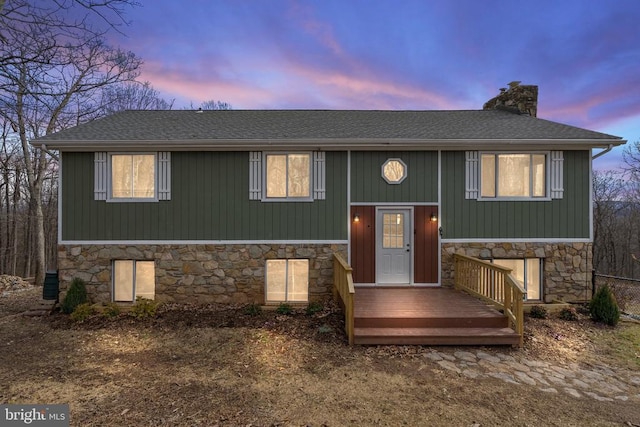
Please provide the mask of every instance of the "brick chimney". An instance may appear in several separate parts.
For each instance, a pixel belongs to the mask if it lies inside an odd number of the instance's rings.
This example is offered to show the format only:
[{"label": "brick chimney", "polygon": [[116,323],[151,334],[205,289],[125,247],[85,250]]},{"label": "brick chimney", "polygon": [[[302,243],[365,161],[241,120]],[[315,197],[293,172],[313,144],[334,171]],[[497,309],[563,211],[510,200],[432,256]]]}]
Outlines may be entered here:
[{"label": "brick chimney", "polygon": [[538,85],[520,85],[521,81],[514,81],[509,84],[509,88],[500,88],[500,94],[486,102],[483,107],[483,110],[500,109],[505,109],[512,110],[517,113],[529,115],[533,117],[537,117],[537,109]]}]

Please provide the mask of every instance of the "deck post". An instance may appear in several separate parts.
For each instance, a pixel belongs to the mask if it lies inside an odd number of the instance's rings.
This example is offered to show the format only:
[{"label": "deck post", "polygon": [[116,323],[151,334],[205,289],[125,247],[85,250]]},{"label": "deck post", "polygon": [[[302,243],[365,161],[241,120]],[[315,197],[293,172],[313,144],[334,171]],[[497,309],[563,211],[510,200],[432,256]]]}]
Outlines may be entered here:
[{"label": "deck post", "polygon": [[352,275],[353,268],[338,254],[334,252],[334,298],[339,296],[344,307],[345,319],[345,331],[350,345],[354,345],[354,306],[355,290]]}]

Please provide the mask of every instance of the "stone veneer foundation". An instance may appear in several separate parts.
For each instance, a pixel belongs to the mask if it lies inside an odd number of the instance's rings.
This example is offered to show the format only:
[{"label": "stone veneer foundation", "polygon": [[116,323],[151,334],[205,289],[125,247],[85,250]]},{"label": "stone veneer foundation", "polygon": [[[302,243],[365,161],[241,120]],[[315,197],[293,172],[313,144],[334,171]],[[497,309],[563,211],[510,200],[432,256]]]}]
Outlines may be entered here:
[{"label": "stone veneer foundation", "polygon": [[309,260],[309,302],[325,299],[332,295],[333,275],[333,252],[346,254],[347,244],[195,244],[121,245],[91,244],[58,245],[58,261],[61,295],[62,299],[72,278],[77,277],[85,281],[90,299],[96,303],[110,302],[112,298],[112,260],[155,260],[156,287],[155,292],[156,300],[163,302],[196,303],[200,304],[215,303],[252,303],[263,304],[265,300],[265,260],[270,259],[299,258]]},{"label": "stone veneer foundation", "polygon": [[571,243],[538,243],[534,242],[512,243],[507,242],[493,243],[472,243],[442,243],[442,281],[444,286],[453,286],[454,274],[454,259],[453,254],[457,253],[482,259],[503,258],[543,258],[543,294],[544,302],[552,302],[558,300],[566,302],[582,302],[590,300],[591,296],[592,248],[592,243],[577,242]]}]

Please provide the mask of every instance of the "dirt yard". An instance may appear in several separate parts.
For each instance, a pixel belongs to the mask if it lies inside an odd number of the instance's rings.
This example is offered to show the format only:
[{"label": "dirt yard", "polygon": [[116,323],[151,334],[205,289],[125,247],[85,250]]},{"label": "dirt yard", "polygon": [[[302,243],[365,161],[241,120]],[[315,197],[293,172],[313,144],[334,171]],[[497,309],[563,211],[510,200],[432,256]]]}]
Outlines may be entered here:
[{"label": "dirt yard", "polygon": [[[640,426],[640,324],[624,322],[615,329],[595,325],[583,315],[577,323],[555,319],[527,319],[525,348],[347,347],[343,333],[340,313],[330,306],[312,316],[301,311],[290,316],[267,312],[252,316],[243,308],[164,306],[156,318],[139,320],[125,314],[112,319],[100,315],[76,324],[61,314],[33,319],[20,315],[41,297],[41,289],[11,291],[0,296],[0,397],[1,403],[69,403],[72,426],[133,426],[156,425],[181,426],[435,426]],[[559,379],[573,369],[612,384],[610,396],[594,380],[572,395],[560,379],[546,387],[544,379],[521,381],[524,364],[557,370]],[[483,364],[481,360],[504,360],[505,369],[496,368],[496,364]]]}]

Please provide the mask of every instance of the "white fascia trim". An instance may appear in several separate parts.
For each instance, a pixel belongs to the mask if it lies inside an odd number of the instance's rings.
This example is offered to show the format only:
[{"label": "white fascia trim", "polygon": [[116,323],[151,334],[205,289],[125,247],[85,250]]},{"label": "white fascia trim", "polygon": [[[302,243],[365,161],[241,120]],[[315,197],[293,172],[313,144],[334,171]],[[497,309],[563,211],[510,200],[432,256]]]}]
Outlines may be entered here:
[{"label": "white fascia trim", "polygon": [[443,225],[442,216],[442,208],[441,204],[442,198],[442,151],[438,149],[438,178],[437,176],[438,184],[438,192],[437,196],[438,200],[438,206],[437,204],[438,214],[437,222],[438,228],[437,233],[438,245],[437,243],[438,249],[438,283],[441,284],[442,282],[442,223]]},{"label": "white fascia trim", "polygon": [[62,156],[59,156],[58,165],[58,207],[57,205],[58,215],[57,222],[58,224],[57,241],[60,242],[62,241],[62,207],[63,203],[62,192],[62,183],[63,165],[63,161]]},{"label": "white fascia trim", "polygon": [[[310,149],[326,151],[330,150],[339,151],[357,150],[365,148],[371,150],[423,149],[428,150],[469,150],[493,149],[504,147],[522,149],[551,149],[555,150],[604,148],[626,144],[626,140],[619,139],[573,140],[551,139],[437,139],[339,138],[319,138],[317,139],[251,139],[217,140],[206,139],[200,140],[150,140],[54,141],[46,141],[48,148],[64,151],[97,151],[113,150],[134,151],[142,149],[169,151],[220,151],[285,150],[306,147]],[[33,142],[33,146],[39,146],[43,143]]]},{"label": "white fascia trim", "polygon": [[350,206],[365,206],[388,207],[396,207],[396,206],[400,207],[423,206],[439,206],[438,202],[432,202],[352,202]]},{"label": "white fascia trim", "polygon": [[348,265],[351,265],[351,247],[352,233],[351,210],[351,152],[349,149],[347,152],[347,177],[346,208],[346,215],[348,240],[347,249],[347,261]]},{"label": "white fascia trim", "polygon": [[251,240],[161,240],[73,240],[61,240],[58,244],[67,245],[242,245],[265,244],[307,244],[309,245],[320,244],[324,245],[329,244],[347,244],[348,240]]},{"label": "white fascia trim", "polygon": [[441,243],[479,243],[477,242],[486,243],[593,243],[593,239],[588,238],[520,238],[480,238],[468,239],[441,239]]}]

